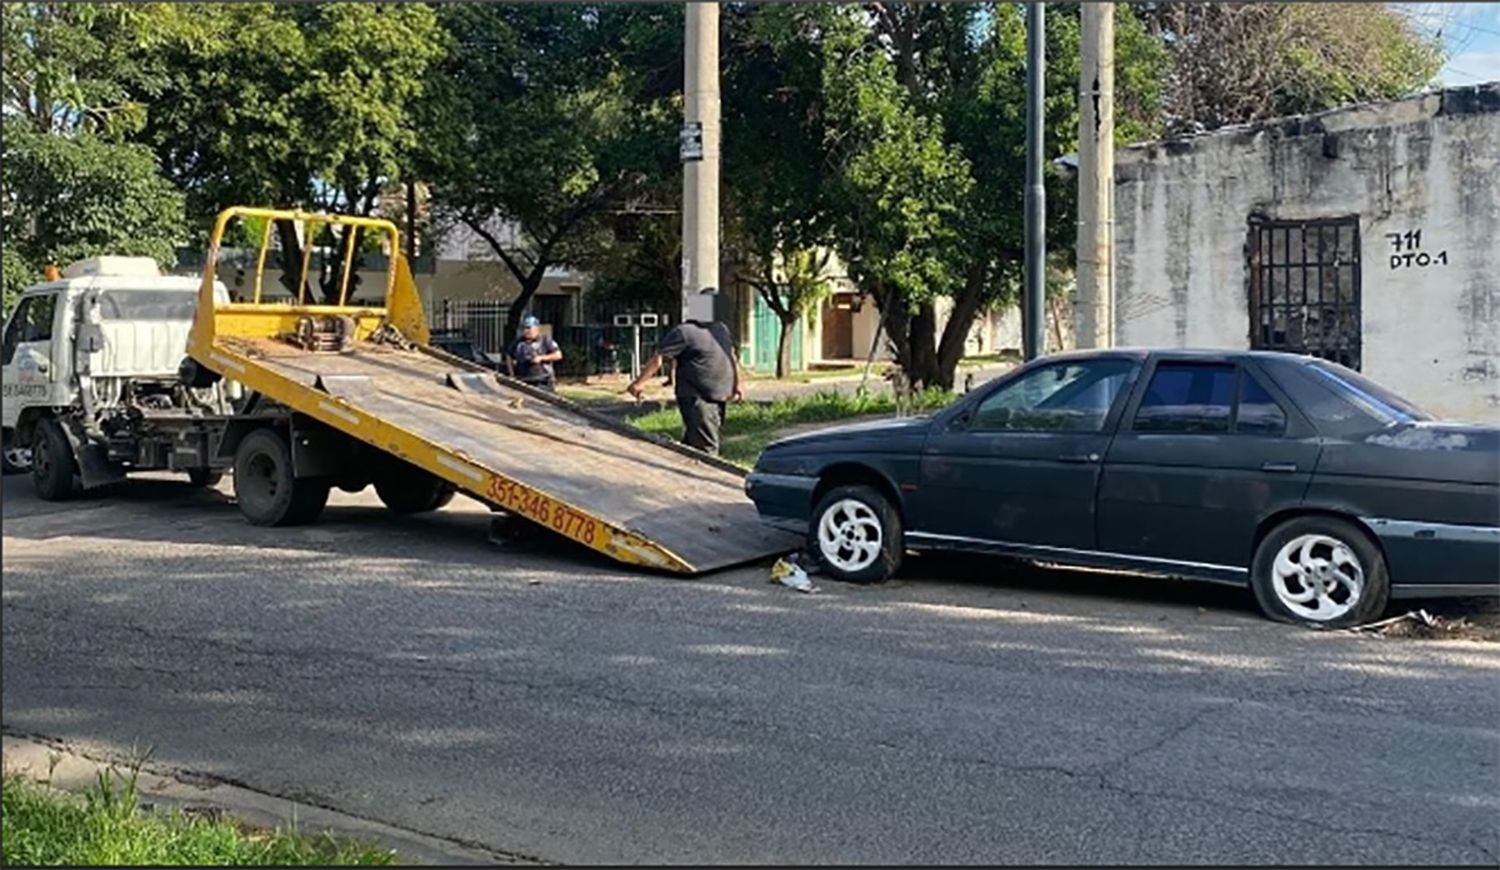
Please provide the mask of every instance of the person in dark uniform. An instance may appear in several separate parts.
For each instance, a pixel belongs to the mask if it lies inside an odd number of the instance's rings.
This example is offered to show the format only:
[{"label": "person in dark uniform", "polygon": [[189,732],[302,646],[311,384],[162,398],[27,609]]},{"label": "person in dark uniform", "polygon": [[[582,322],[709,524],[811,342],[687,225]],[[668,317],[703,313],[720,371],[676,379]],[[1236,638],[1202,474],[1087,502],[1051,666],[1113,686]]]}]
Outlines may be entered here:
[{"label": "person in dark uniform", "polygon": [[533,316],[527,316],[522,321],[522,331],[511,351],[514,376],[532,386],[555,393],[555,375],[554,364],[564,359],[561,350],[552,338],[541,333],[539,320]]},{"label": "person in dark uniform", "polygon": [[718,455],[726,401],[742,399],[741,370],[730,331],[722,323],[687,320],[670,329],[661,339],[656,351],[625,391],[639,399],[644,384],[659,372],[666,358],[675,362],[675,396],[684,427],[683,443],[713,455]]}]

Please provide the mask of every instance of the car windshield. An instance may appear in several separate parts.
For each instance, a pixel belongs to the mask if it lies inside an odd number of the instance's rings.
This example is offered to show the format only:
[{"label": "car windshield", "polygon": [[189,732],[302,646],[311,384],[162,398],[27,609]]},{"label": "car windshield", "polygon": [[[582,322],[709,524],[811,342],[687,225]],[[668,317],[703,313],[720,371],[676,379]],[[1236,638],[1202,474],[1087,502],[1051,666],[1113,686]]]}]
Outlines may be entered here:
[{"label": "car windshield", "polygon": [[1308,367],[1322,377],[1340,386],[1347,395],[1370,411],[1384,418],[1389,422],[1411,422],[1432,420],[1434,417],[1388,389],[1350,369],[1324,360],[1314,360],[1308,363]]}]

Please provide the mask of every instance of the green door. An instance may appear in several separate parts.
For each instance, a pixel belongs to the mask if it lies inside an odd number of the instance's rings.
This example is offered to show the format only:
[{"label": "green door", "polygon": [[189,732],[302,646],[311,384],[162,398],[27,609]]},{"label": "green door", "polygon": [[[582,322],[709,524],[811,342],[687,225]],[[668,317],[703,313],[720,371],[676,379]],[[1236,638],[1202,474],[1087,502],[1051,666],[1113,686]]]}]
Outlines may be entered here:
[{"label": "green door", "polygon": [[[759,293],[755,293],[753,313],[753,347],[749,365],[755,372],[771,374],[775,372],[777,348],[781,329],[781,321]],[[791,371],[803,370],[803,342],[801,338],[804,328],[803,318],[799,318],[791,327],[792,335],[790,352]]]}]

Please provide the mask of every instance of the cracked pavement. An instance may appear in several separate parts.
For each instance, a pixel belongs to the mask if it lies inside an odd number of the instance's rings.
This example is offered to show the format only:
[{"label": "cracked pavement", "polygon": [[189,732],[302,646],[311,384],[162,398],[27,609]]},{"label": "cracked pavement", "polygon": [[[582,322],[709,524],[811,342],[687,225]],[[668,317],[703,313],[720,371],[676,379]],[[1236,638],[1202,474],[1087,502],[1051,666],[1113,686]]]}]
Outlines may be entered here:
[{"label": "cracked pavement", "polygon": [[463,498],[437,515],[406,520],[387,516],[370,494],[336,494],[322,524],[292,531],[249,527],[224,496],[167,480],[136,481],[118,493],[59,506],[36,501],[28,479],[3,479],[3,726],[116,758],[149,744],[159,765],[504,853],[572,863],[1207,863],[1496,864],[1500,853],[1500,644],[1423,641],[1297,630],[1263,621],[1238,590],[948,557],[915,558],[898,582],[863,589],[820,580],[821,593],[807,596],[767,583],[764,565],[689,581],[633,573],[546,538],[503,549],[486,542],[487,514]]}]

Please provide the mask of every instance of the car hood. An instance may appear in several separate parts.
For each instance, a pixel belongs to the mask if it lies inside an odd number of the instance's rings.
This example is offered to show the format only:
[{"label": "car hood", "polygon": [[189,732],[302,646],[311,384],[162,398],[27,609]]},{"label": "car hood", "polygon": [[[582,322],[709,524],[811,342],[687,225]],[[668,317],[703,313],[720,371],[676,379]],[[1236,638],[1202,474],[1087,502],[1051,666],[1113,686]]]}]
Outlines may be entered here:
[{"label": "car hood", "polygon": [[766,449],[789,450],[816,449],[826,444],[838,444],[842,447],[848,447],[853,442],[891,443],[895,440],[924,435],[932,419],[926,415],[914,417],[883,419],[834,426],[783,438],[769,444]]}]

